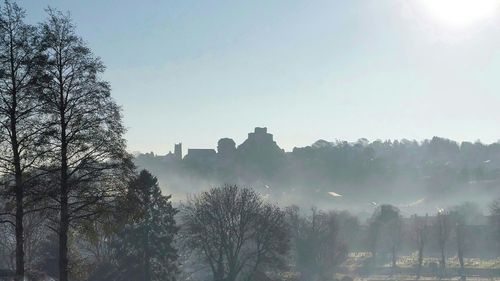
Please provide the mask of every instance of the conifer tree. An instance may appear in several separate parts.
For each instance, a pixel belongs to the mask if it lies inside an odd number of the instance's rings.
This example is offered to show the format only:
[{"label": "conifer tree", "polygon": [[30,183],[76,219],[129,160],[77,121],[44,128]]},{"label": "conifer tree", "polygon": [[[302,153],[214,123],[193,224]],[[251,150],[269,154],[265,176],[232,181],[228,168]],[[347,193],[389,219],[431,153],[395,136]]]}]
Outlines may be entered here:
[{"label": "conifer tree", "polygon": [[177,273],[177,251],[173,245],[175,236],[178,230],[174,217],[177,211],[172,205],[170,201],[171,196],[162,195],[157,179],[144,169],[130,185],[125,204],[130,214],[129,221],[118,234],[113,246],[115,250],[118,272],[118,280],[142,280],[147,281],[174,280]]}]

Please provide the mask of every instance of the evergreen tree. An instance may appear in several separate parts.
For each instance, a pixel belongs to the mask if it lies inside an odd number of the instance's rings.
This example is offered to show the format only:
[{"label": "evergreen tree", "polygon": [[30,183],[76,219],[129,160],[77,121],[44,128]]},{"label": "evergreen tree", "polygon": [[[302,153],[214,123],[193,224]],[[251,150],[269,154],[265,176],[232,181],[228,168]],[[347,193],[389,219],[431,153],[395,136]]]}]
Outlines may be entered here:
[{"label": "evergreen tree", "polygon": [[113,244],[115,251],[118,270],[118,280],[142,280],[147,281],[174,280],[177,272],[177,251],[173,246],[174,238],[178,230],[174,217],[177,211],[172,205],[170,201],[171,196],[162,195],[157,179],[144,169],[130,185],[125,204],[130,214],[129,220],[118,234]]}]

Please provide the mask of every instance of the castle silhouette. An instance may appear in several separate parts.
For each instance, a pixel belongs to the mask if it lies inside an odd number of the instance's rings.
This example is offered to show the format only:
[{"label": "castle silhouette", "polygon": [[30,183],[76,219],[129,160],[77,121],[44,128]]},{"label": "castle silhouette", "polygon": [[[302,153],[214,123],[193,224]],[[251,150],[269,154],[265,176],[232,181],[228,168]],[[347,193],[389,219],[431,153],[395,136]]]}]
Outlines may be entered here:
[{"label": "castle silhouette", "polygon": [[236,153],[255,153],[259,154],[258,151],[264,151],[272,154],[266,156],[271,156],[274,154],[283,154],[284,150],[279,147],[273,139],[273,135],[267,132],[267,127],[255,127],[254,132],[248,133],[248,138],[241,144],[237,148],[235,141],[230,138],[221,138],[217,144],[217,149],[199,148],[189,148],[186,155],[183,158],[182,149],[182,143],[175,144],[173,153],[170,151],[166,156],[157,156],[166,162],[183,160],[189,162],[199,164],[208,164],[216,162],[218,160],[226,160],[228,161],[234,159]]}]

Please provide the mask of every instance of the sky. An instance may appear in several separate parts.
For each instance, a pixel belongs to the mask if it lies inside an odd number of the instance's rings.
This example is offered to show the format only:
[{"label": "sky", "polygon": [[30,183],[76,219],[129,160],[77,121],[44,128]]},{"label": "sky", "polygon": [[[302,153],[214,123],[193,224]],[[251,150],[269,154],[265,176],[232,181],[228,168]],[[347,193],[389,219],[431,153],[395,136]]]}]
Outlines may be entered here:
[{"label": "sky", "polygon": [[310,145],[318,139],[355,141],[360,138],[375,139],[425,139],[439,136],[461,141],[497,142],[500,138],[500,25],[499,0],[305,0],[256,0],[252,1],[222,0],[133,1],[127,0],[18,0],[19,4],[27,10],[29,22],[35,23],[44,20],[47,6],[71,13],[80,34],[107,67],[103,78],[111,83],[113,97],[122,107],[129,151],[154,152],[162,155],[173,149],[174,143],[182,142],[184,148],[215,148],[219,138],[231,136],[239,145],[256,126],[265,126],[284,150]]}]

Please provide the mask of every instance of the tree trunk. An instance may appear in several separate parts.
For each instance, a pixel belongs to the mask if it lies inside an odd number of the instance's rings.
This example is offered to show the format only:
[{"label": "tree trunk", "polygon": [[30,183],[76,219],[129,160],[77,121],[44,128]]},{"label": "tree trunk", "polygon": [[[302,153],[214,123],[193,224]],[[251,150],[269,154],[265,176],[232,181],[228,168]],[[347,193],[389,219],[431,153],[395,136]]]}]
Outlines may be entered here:
[{"label": "tree trunk", "polygon": [[16,248],[16,280],[19,281],[24,280],[24,273],[25,275],[24,266],[24,225],[23,227],[24,211],[23,200],[24,194],[23,190],[21,177],[16,177],[16,215],[15,213],[16,221],[15,226]]},{"label": "tree trunk", "polygon": [[444,247],[441,247],[441,256],[440,265],[442,269],[446,268],[445,250]]},{"label": "tree trunk", "polygon": [[392,247],[392,266],[391,273],[392,275],[395,274],[397,262],[397,258],[396,247],[394,244]]},{"label": "tree trunk", "polygon": [[464,261],[463,242],[463,230],[461,225],[458,225],[457,228],[457,241],[458,253],[457,253],[460,265],[460,272],[461,280],[465,280],[466,279],[465,274]]},{"label": "tree trunk", "polygon": [[64,92],[62,74],[62,68],[59,69],[60,77],[60,87],[59,91],[60,97],[60,123],[61,131],[60,136],[61,140],[61,166],[60,175],[61,179],[60,186],[60,208],[59,243],[59,281],[68,281],[69,262],[68,261],[68,236],[70,216],[68,202],[69,198],[68,159],[66,127]]},{"label": "tree trunk", "polygon": [[151,266],[150,239],[150,231],[151,233],[150,227],[152,223],[152,211],[150,189],[146,188],[147,189],[143,189],[145,201],[144,203],[146,208],[146,225],[144,228],[144,281],[151,281]]},{"label": "tree trunk", "polygon": [[145,270],[144,275],[145,281],[151,281],[151,277],[150,260],[149,253],[146,253],[146,255],[144,263],[145,263],[144,268],[145,266],[144,272]]},{"label": "tree trunk", "polygon": [[68,198],[68,185],[66,173],[67,169],[66,159],[64,157],[61,173],[61,189],[60,202],[61,206],[60,213],[59,238],[59,281],[68,281],[68,264],[69,266],[68,257],[68,241],[69,221]]},{"label": "tree trunk", "polygon": [[445,274],[446,263],[445,254],[445,250],[444,246],[442,247],[441,248],[441,252],[440,269],[440,278],[443,278]]},{"label": "tree trunk", "polygon": [[12,123],[11,126],[12,134],[11,141],[12,141],[15,171],[15,198],[16,202],[15,223],[16,254],[16,280],[20,281],[25,279],[24,278],[24,227],[23,223],[24,217],[24,188],[23,184],[22,173],[17,141],[16,128],[15,121],[11,119]]},{"label": "tree trunk", "polygon": [[149,232],[146,227],[145,239],[144,252],[144,281],[151,281],[151,265],[150,261],[151,257],[149,247]]},{"label": "tree trunk", "polygon": [[[69,220],[68,209],[67,194],[66,196],[61,196],[61,200],[64,200],[61,203],[60,225],[59,234],[59,281],[68,281],[68,240]],[[63,197],[66,197],[66,199],[63,199]]]},{"label": "tree trunk", "polygon": [[393,246],[392,253],[392,267],[395,268],[396,268],[397,258],[396,252],[396,248],[397,247]]},{"label": "tree trunk", "polygon": [[422,241],[421,241],[419,246],[418,255],[418,261],[417,274],[416,278],[419,279],[420,279],[421,275],[421,271],[423,263],[423,251],[424,245]]},{"label": "tree trunk", "polygon": [[18,88],[16,74],[16,68],[14,64],[15,59],[14,56],[14,48],[13,35],[11,30],[10,37],[10,68],[12,87],[11,99],[10,117],[11,145],[13,157],[15,184],[16,214],[15,212],[15,228],[16,250],[16,280],[24,280],[24,230],[23,226],[24,212],[24,191],[22,177],[22,173],[19,149],[19,145],[17,137],[17,108],[18,102],[17,98],[18,92]]}]

